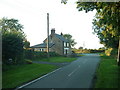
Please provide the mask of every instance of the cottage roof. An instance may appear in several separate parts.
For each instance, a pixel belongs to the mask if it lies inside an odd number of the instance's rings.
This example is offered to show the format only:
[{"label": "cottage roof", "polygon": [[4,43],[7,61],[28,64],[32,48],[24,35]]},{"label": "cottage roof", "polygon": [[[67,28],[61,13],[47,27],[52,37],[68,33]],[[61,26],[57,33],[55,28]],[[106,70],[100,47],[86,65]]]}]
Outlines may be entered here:
[{"label": "cottage roof", "polygon": [[[70,42],[61,35],[55,33],[54,35],[56,35],[54,36],[65,42]],[[44,41],[48,39],[46,37],[46,39]],[[51,36],[50,34],[49,37]]]},{"label": "cottage roof", "polygon": [[65,42],[70,42],[62,36],[58,34],[55,34],[56,37]]},{"label": "cottage roof", "polygon": [[[47,44],[46,43],[42,43],[40,44],[36,44],[38,45],[31,46],[31,48],[46,48],[47,46]],[[49,48],[53,46],[55,44],[53,43],[49,43]]]}]

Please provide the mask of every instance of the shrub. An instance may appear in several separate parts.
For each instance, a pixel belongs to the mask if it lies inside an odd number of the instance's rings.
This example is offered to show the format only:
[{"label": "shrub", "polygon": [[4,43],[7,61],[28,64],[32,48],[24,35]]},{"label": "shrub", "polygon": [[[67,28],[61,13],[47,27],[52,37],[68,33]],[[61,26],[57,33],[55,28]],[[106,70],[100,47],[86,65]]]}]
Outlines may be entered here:
[{"label": "shrub", "polygon": [[108,56],[112,55],[111,54],[111,50],[112,52],[113,48],[107,48],[109,49],[105,50],[105,54]]},{"label": "shrub", "polygon": [[[43,58],[47,57],[47,52],[43,52],[30,50],[25,50],[25,59],[30,59],[31,60]],[[59,56],[60,56],[60,55],[54,52],[49,52],[50,57]]]},{"label": "shrub", "polygon": [[73,50],[72,53],[68,56],[71,57],[77,57],[77,55]]},{"label": "shrub", "polygon": [[105,54],[108,56],[115,56],[116,58],[117,54],[117,49],[109,48],[106,50],[105,49]]},{"label": "shrub", "polygon": [[24,54],[25,59],[33,59],[34,55],[34,51],[32,50],[26,50],[25,49]]},{"label": "shrub", "polygon": [[51,57],[57,56],[61,56],[60,55],[54,52],[51,52],[49,53]]}]

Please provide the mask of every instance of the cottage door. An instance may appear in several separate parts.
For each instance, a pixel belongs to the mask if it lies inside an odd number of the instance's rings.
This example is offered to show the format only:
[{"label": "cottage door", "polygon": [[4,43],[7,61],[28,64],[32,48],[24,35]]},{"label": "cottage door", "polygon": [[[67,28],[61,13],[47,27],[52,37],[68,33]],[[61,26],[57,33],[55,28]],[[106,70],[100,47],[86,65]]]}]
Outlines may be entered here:
[{"label": "cottage door", "polygon": [[67,50],[66,48],[65,53],[67,56]]}]

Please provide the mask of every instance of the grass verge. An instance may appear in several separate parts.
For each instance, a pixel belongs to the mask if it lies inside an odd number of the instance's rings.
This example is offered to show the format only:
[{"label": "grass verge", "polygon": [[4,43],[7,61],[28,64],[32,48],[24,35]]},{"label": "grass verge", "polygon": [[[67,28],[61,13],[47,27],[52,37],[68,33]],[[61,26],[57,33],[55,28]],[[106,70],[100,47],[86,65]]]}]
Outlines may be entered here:
[{"label": "grass verge", "polygon": [[60,63],[67,62],[71,62],[77,59],[78,58],[70,57],[50,57],[49,59],[45,58],[41,59],[37,59],[37,61],[41,61],[54,62]]},{"label": "grass verge", "polygon": [[2,73],[3,77],[2,78],[3,82],[2,84],[2,88],[14,88],[21,85],[26,82],[30,81],[39,77],[43,75],[52,71],[57,68],[56,66],[44,64],[37,64],[33,63],[35,64],[29,64],[14,66],[15,67],[10,70],[6,71]]},{"label": "grass verge", "polygon": [[118,73],[119,67],[117,65],[117,60],[110,56],[108,56],[102,55],[101,58],[100,66],[98,67],[96,75],[97,75],[97,80],[95,86],[95,88],[118,88],[118,81],[119,77],[118,79],[119,74],[118,76],[119,72]]}]

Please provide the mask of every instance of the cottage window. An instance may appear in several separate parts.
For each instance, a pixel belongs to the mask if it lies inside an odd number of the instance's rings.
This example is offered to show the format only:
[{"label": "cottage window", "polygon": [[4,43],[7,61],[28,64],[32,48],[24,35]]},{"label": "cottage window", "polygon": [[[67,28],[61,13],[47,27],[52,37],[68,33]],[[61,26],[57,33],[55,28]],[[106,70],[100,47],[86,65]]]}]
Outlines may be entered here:
[{"label": "cottage window", "polygon": [[44,51],[43,47],[42,49],[41,47],[40,51]]},{"label": "cottage window", "polygon": [[66,42],[64,42],[64,47],[66,47]]},{"label": "cottage window", "polygon": [[69,47],[69,43],[67,43],[67,47]]}]

